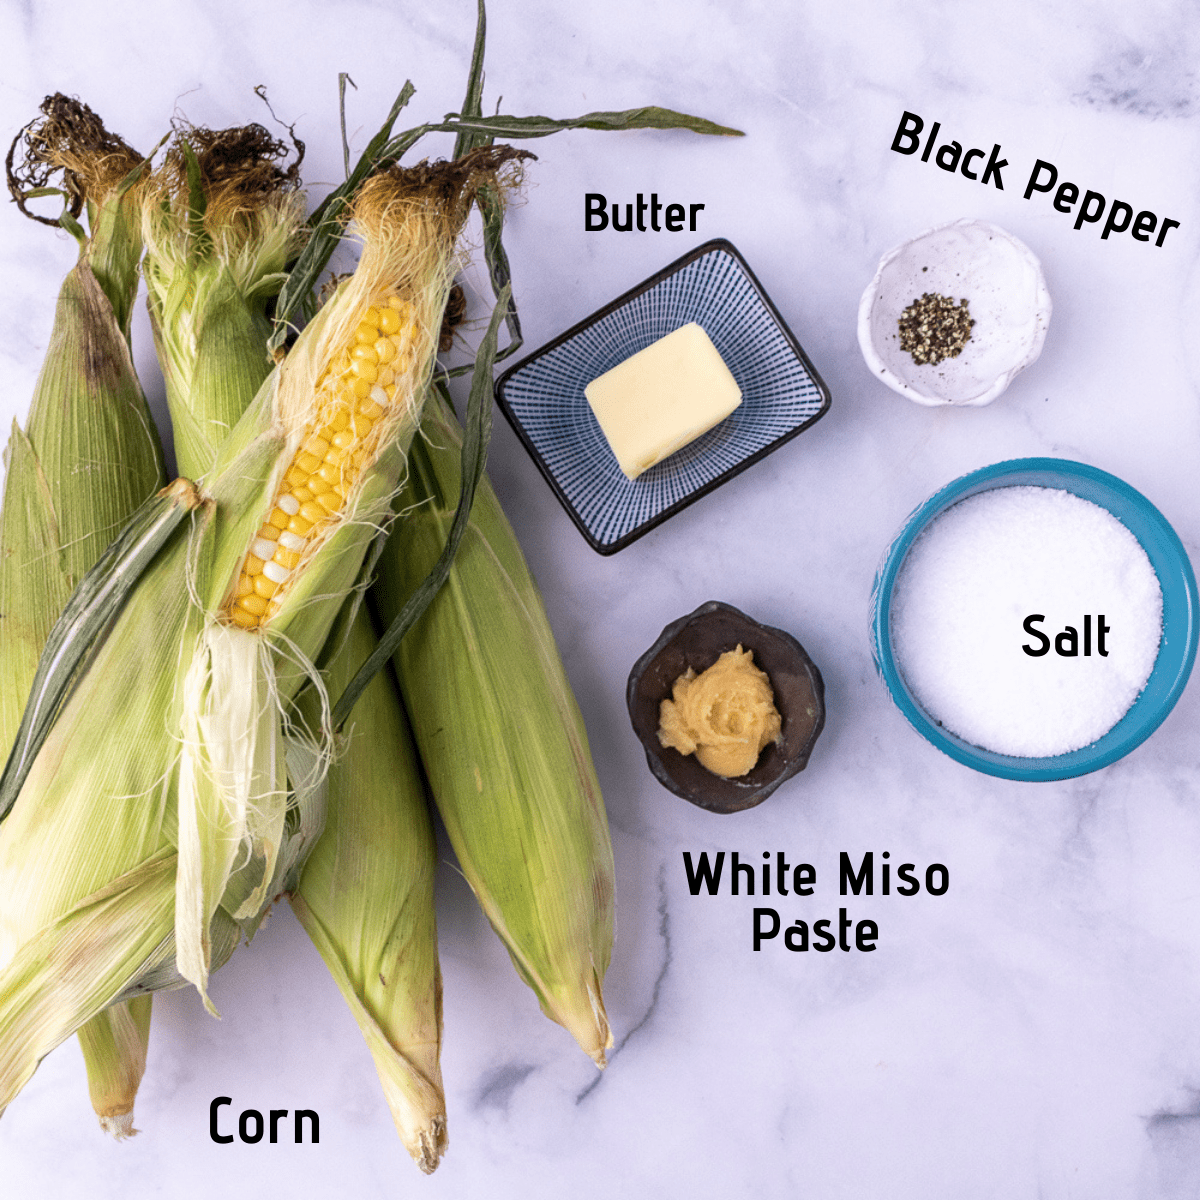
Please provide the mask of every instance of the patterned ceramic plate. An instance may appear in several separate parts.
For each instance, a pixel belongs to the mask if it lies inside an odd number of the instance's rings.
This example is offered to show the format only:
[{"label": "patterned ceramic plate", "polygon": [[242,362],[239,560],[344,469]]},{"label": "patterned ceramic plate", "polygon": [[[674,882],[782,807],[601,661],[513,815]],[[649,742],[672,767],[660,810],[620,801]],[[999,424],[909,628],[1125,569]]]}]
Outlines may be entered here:
[{"label": "patterned ceramic plate", "polygon": [[[589,544],[602,555],[614,553],[763,457],[816,421],[830,406],[828,390],[741,255],[729,241],[715,240],[700,246],[504,372],[495,386],[498,404]],[[623,474],[584,396],[586,384],[643,348],[692,320],[704,327],[743,392],[743,403],[722,423],[631,481]]]}]

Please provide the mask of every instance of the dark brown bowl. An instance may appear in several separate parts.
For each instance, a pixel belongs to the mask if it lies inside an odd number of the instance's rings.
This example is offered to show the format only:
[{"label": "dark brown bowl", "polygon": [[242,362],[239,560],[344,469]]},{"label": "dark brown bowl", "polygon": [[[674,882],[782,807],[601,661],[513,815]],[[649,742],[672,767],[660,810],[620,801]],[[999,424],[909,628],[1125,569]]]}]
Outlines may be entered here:
[{"label": "dark brown bowl", "polygon": [[[711,812],[731,813],[752,807],[766,799],[781,783],[805,768],[825,719],[824,688],[820,672],[797,640],[782,630],[759,624],[732,606],[714,600],[667,626],[652,647],[634,665],[627,684],[627,703],[633,728],[643,745],[651,771],[662,784],[676,794]],[[670,698],[674,681],[690,667],[698,674],[710,667],[722,653],[740,646],[753,652],[755,664],[767,673],[782,720],[781,741],[766,746],[753,770],[739,778],[724,779],[701,766],[695,757],[660,745],[657,734],[661,701]]]}]

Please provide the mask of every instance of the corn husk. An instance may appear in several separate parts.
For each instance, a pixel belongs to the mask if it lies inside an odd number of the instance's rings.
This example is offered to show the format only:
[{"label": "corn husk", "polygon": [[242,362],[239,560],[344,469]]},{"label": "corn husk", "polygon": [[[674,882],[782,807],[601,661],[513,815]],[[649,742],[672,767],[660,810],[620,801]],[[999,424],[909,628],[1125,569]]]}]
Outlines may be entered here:
[{"label": "corn husk", "polygon": [[143,266],[151,324],[171,415],[177,467],[181,473],[197,480],[208,474],[218,449],[241,417],[274,364],[266,348],[272,325],[266,309],[283,284],[285,267],[303,245],[304,195],[299,189],[299,157],[286,167],[287,147],[258,125],[218,131],[189,127],[177,128],[161,167],[155,172],[143,194],[143,226],[147,249]]},{"label": "corn husk", "polygon": [[[447,1145],[445,1102],[439,1065],[442,1011],[433,898],[436,850],[415,751],[390,669],[376,675],[356,708],[327,775],[325,828],[309,857],[290,900],[294,911],[320,952],[352,1012],[372,1054],[398,1133],[415,1162],[426,1173],[434,1171]],[[376,644],[366,610],[359,610],[347,641],[325,673],[331,692],[339,691]]]},{"label": "corn husk", "polygon": [[[56,1005],[27,991],[37,983],[53,998],[57,982],[47,971],[31,982],[18,967],[27,948],[94,893],[165,854],[173,859],[172,964],[166,973],[140,943],[124,944],[124,990],[193,982],[208,1004],[208,976],[232,949],[226,934],[231,922],[249,937],[320,831],[318,769],[309,776],[289,779],[284,753],[286,737],[300,738],[290,707],[361,568],[366,548],[388,516],[420,410],[455,258],[455,240],[478,180],[493,177],[502,157],[491,155],[449,168],[394,172],[364,190],[355,217],[365,242],[359,268],[310,324],[222,447],[210,479],[205,512],[154,561],[99,644],[32,765],[0,834],[0,1025],[19,994],[37,1005],[51,1026],[37,1045],[70,1032],[106,1006]],[[317,381],[370,298],[385,286],[408,294],[416,308],[420,351],[403,403],[394,403],[383,443],[352,492],[343,516],[308,557],[269,626],[253,632],[228,627],[219,616],[248,546],[314,413]],[[33,1070],[36,1044],[0,1041],[0,1109]]]},{"label": "corn husk", "polygon": [[160,441],[134,368],[127,340],[138,280],[136,265],[141,253],[140,192],[148,166],[138,154],[105,130],[96,115],[78,102],[54,95],[43,103],[43,118],[23,131],[28,163],[9,183],[44,186],[54,173],[64,173],[64,189],[88,210],[90,236],[69,219],[80,240],[80,257],[63,282],[42,370],[35,387],[24,432],[14,424],[5,458],[5,495],[0,520],[0,745],[6,753],[13,742],[43,643],[74,588],[135,510],[165,482]]},{"label": "corn husk", "polygon": [[[464,874],[522,978],[534,990],[546,1015],[566,1028],[600,1067],[612,1042],[601,990],[612,946],[614,869],[606,816],[581,717],[557,651],[541,599],[512,530],[485,475],[480,482],[470,520],[446,584],[401,643],[394,661],[430,788]],[[459,430],[450,408],[437,398],[427,405],[421,439],[412,446],[409,481],[400,501],[409,510],[394,531],[381,558],[373,596],[385,621],[390,619],[431,566],[443,545],[459,492]]]},{"label": "corn husk", "polygon": [[[79,212],[86,206],[89,234],[68,220],[80,239],[80,257],[61,288],[45,364],[37,382],[25,432],[14,425],[7,452],[4,502],[0,517],[0,746],[6,755],[12,745],[44,642],[74,587],[143,500],[164,484],[162,448],[134,369],[129,347],[130,321],[138,283],[137,264],[141,254],[140,196],[149,166],[80,102],[56,95],[43,102],[41,119],[24,130],[26,181],[43,186],[57,173]],[[121,1137],[132,1131],[132,1106],[145,1067],[151,1003],[147,995],[132,1008],[116,1005],[80,1032],[92,1101],[103,1128]]]}]

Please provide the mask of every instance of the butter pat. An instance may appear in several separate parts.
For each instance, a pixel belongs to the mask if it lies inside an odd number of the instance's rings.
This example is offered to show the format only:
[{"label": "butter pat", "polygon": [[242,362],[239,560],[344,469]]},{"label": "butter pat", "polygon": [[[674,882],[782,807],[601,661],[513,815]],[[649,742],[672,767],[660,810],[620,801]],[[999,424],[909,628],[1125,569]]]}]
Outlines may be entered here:
[{"label": "butter pat", "polygon": [[584,393],[624,474],[631,480],[727,418],[743,400],[738,385],[703,328],[693,321],[651,344],[588,384]]}]

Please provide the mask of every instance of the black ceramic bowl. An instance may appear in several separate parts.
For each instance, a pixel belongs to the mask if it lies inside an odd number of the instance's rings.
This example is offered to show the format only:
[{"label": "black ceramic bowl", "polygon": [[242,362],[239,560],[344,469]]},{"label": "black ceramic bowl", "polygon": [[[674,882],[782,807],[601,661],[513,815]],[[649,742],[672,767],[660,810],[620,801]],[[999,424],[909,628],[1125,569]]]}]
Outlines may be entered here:
[{"label": "black ceramic bowl", "polygon": [[[703,808],[720,813],[736,812],[760,804],[784,781],[804,769],[825,721],[824,690],[821,674],[798,641],[782,630],[759,624],[732,606],[714,600],[667,626],[654,644],[634,665],[627,684],[627,702],[632,725],[643,746],[653,775],[669,790]],[[661,746],[657,734],[661,701],[670,698],[674,681],[690,667],[698,674],[710,667],[722,653],[740,646],[753,652],[755,664],[767,674],[782,721],[781,742],[766,746],[753,770],[739,778],[725,779],[708,771],[692,756]]]}]

